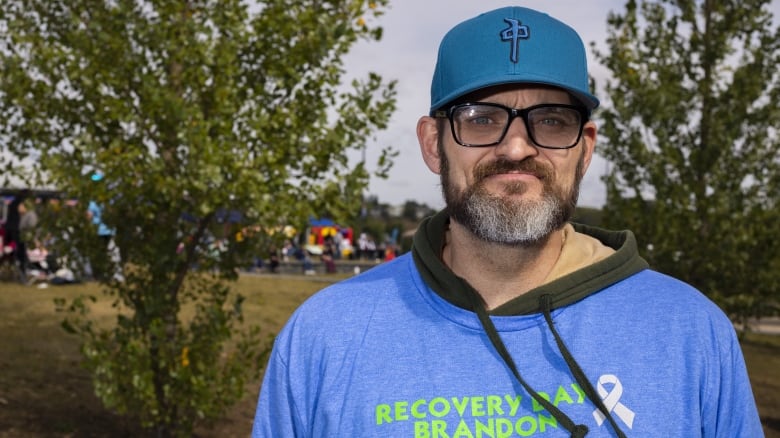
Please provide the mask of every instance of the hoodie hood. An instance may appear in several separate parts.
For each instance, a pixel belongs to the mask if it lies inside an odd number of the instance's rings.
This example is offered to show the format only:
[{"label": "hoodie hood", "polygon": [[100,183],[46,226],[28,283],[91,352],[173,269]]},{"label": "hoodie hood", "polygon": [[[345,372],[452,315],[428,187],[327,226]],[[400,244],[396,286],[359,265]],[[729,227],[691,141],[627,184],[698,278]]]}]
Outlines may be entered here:
[{"label": "hoodie hood", "polygon": [[[647,262],[639,256],[634,235],[629,231],[611,231],[579,224],[572,224],[575,235],[581,239],[588,236],[613,251],[596,250],[597,254],[585,254],[581,251],[569,252],[567,264],[570,268],[580,262],[584,256],[598,261],[570,272],[553,272],[550,281],[492,310],[490,314],[500,316],[531,314],[541,312],[540,297],[547,295],[551,300],[551,310],[571,304],[648,267]],[[441,260],[445,232],[449,223],[449,214],[444,210],[423,220],[414,236],[412,251],[416,267],[429,287],[446,300],[463,309],[473,310],[468,293],[476,293],[467,282],[453,273]]]}]

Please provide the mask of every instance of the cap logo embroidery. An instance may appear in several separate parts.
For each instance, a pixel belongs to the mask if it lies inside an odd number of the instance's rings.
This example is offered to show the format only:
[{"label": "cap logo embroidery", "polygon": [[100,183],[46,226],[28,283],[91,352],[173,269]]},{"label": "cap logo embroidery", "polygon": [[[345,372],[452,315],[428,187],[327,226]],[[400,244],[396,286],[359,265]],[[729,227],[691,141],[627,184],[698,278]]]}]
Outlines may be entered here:
[{"label": "cap logo embroidery", "polygon": [[522,25],[519,20],[508,18],[503,19],[509,26],[500,33],[501,39],[503,41],[510,41],[511,43],[510,60],[514,63],[518,63],[519,43],[519,39],[528,39],[530,36],[530,28],[526,25]]}]

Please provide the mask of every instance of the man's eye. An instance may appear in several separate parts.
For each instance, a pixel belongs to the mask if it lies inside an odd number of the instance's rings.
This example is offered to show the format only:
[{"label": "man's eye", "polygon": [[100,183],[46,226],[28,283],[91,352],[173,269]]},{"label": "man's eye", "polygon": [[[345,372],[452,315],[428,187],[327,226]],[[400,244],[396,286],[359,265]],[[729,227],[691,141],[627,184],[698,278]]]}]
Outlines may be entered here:
[{"label": "man's eye", "polygon": [[537,124],[541,125],[550,126],[558,126],[564,124],[566,124],[561,120],[556,118],[549,117],[545,118],[544,118],[537,121]]},{"label": "man's eye", "polygon": [[465,113],[462,120],[469,124],[474,125],[482,125],[480,126],[490,125],[501,124],[503,119],[507,118],[503,115],[494,111],[472,111],[466,114]]},{"label": "man's eye", "polygon": [[469,122],[469,123],[479,125],[488,125],[496,123],[496,122],[492,117],[484,116],[479,116],[475,117],[472,117]]}]

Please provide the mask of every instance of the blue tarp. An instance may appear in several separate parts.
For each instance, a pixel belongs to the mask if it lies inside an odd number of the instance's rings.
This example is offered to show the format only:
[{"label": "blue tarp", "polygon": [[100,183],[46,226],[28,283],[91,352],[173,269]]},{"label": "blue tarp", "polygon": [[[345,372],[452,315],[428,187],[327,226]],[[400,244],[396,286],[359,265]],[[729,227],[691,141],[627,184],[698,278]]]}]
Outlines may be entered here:
[{"label": "blue tarp", "polygon": [[309,220],[309,225],[312,226],[336,226],[337,224],[332,220],[327,218],[317,219],[316,219],[312,217]]}]

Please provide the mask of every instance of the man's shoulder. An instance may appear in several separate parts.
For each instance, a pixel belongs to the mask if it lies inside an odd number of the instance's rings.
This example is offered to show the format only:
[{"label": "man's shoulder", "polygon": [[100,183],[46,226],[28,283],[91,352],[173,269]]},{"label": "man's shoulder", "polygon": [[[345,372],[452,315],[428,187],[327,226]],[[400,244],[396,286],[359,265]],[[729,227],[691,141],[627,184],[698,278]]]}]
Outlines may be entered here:
[{"label": "man's shoulder", "polygon": [[415,307],[408,302],[419,298],[415,282],[409,272],[410,258],[402,256],[391,261],[380,264],[360,274],[325,287],[308,298],[295,310],[282,331],[281,337],[319,344],[342,343],[348,343],[350,339],[360,335],[371,324],[386,320],[382,315],[398,314]]},{"label": "man's shoulder", "polygon": [[344,304],[344,301],[360,303],[367,298],[371,301],[379,299],[384,295],[395,292],[400,288],[407,287],[413,273],[409,270],[412,266],[410,254],[405,254],[390,261],[380,263],[356,275],[329,285],[314,295],[309,299],[316,301],[318,305],[334,303],[336,306]]},{"label": "man's shoulder", "polygon": [[653,313],[661,320],[665,318],[684,318],[690,321],[703,320],[719,325],[730,326],[730,321],[724,312],[713,300],[698,289],[682,280],[651,269],[645,269],[613,285],[614,298],[623,302],[622,308],[627,309],[635,308],[637,312],[647,315]]},{"label": "man's shoulder", "polygon": [[690,284],[682,280],[652,269],[653,268],[647,268],[627,277],[615,285],[624,293],[630,292],[631,296],[648,300],[666,300],[681,304],[693,304],[709,300],[702,292]]}]

